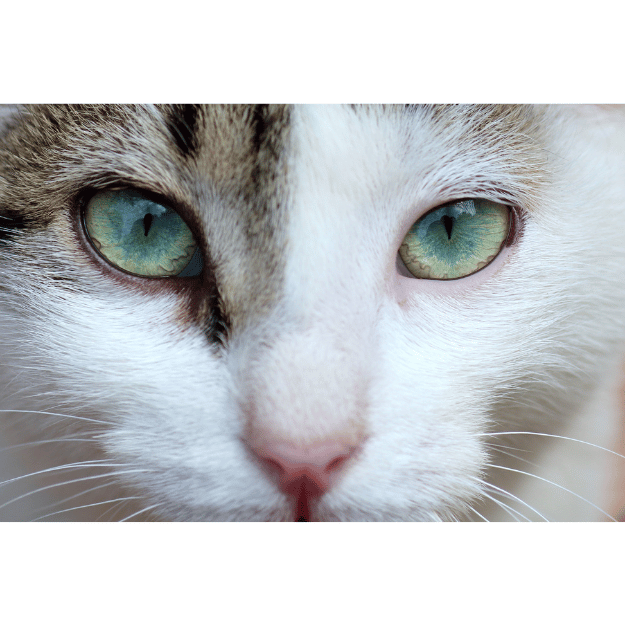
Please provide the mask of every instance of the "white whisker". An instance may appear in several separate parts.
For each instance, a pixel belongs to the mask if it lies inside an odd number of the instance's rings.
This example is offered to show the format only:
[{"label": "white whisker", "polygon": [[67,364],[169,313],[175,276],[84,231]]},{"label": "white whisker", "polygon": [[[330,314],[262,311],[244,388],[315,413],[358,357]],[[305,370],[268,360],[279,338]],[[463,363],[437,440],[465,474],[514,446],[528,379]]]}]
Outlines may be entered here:
[{"label": "white whisker", "polygon": [[[118,484],[114,481],[109,481],[94,487],[89,488],[58,501],[56,501],[52,504],[45,507],[41,509],[42,511],[57,507],[68,502],[77,498],[85,496],[94,491],[104,488],[115,486]],[[37,521],[47,517],[48,515],[44,515],[33,520]],[[76,480],[77,483],[82,480]]]},{"label": "white whisker", "polygon": [[488,483],[484,481],[480,480],[488,489],[493,489],[504,495],[513,499],[517,501],[528,508],[538,516],[545,521],[549,523],[549,520],[529,504],[518,497],[509,492],[504,489],[497,486],[493,484]]},{"label": "white whisker", "polygon": [[119,522],[125,522],[134,517],[144,513],[150,510],[154,509],[158,507],[158,503],[150,506],[146,507],[141,510],[130,515],[120,520]]},{"label": "white whisker", "polygon": [[486,443],[491,447],[503,450],[509,450],[528,453],[527,449],[520,448],[516,447],[513,447],[509,445],[505,445],[500,443],[494,443],[488,442],[490,443]]},{"label": "white whisker", "polygon": [[35,520],[37,521],[56,515],[87,508],[118,502],[127,502],[125,501],[140,499],[140,497],[125,497],[109,500],[73,507],[47,514]]},{"label": "white whisker", "polygon": [[112,506],[107,510],[105,510],[102,514],[97,517],[96,521],[100,521],[106,514],[110,514],[110,520],[113,520],[115,514],[121,511],[128,503],[128,501],[122,501]]},{"label": "white whisker", "polygon": [[594,504],[580,495],[570,490],[565,487],[547,479],[530,473],[509,467],[505,467],[488,463],[488,466],[494,468],[521,474],[532,477],[555,486],[555,487],[565,491],[588,504],[615,522],[617,520],[604,510]]},{"label": "white whisker", "polygon": [[55,438],[53,439],[48,439],[15,444],[0,448],[0,452],[5,452],[16,449],[23,448],[34,447],[51,443],[66,443],[70,442],[91,443],[95,442],[93,438]]},{"label": "white whisker", "polygon": [[[94,491],[104,488],[110,487],[119,486],[118,481],[110,481],[100,484],[94,487],[89,488],[58,501],[56,501],[52,504],[41,509],[46,510],[51,508],[68,502],[72,500],[86,495]],[[71,482],[66,482],[64,485],[75,483],[82,481],[80,478]],[[106,475],[115,475],[115,472],[110,474],[104,474],[101,476],[93,476],[96,477],[106,477]]]},{"label": "white whisker", "polygon": [[483,433],[482,436],[494,437],[497,436],[520,435],[526,435],[546,437],[570,441],[590,446],[609,453],[625,460],[625,456],[619,453],[599,445],[571,437],[546,433],[519,431],[510,431],[508,432],[499,432]]},{"label": "white whisker", "polygon": [[5,409],[1,409],[0,413],[7,413],[30,414],[53,416],[64,418],[96,423],[104,425],[111,425],[113,423],[102,420],[60,413],[56,413],[43,411],[33,410],[23,410]]},{"label": "white whisker", "polygon": [[483,492],[482,495],[500,507],[509,514],[515,521],[519,521],[519,516],[526,521],[530,521],[530,519],[516,510],[515,510],[510,506],[501,501],[485,492]]},{"label": "white whisker", "polygon": [[131,469],[124,471],[116,471],[104,474],[93,476],[87,476],[73,480],[48,485],[25,493],[1,504],[0,509],[4,508],[9,505],[26,497],[28,497],[37,493],[64,486],[76,483],[95,479],[99,479],[104,477],[117,476],[134,473],[139,473],[150,472],[146,469]]},{"label": "white whisker", "polygon": [[101,468],[124,467],[131,466],[124,463],[104,463],[98,460],[92,461],[90,460],[66,464],[41,470],[6,480],[0,483],[0,487],[31,477],[45,474],[56,471],[61,471],[88,468]]},{"label": "white whisker", "polygon": [[[538,467],[538,465],[530,460],[522,457],[507,450],[503,448],[499,448],[496,452],[515,459],[519,461],[534,467]],[[488,445],[491,447],[495,447],[494,445]],[[502,446],[497,446],[498,448]]]},{"label": "white whisker", "polygon": [[470,511],[474,513],[476,516],[480,517],[483,521],[487,522],[491,522],[490,521],[476,510],[473,506],[469,505],[468,507]]}]

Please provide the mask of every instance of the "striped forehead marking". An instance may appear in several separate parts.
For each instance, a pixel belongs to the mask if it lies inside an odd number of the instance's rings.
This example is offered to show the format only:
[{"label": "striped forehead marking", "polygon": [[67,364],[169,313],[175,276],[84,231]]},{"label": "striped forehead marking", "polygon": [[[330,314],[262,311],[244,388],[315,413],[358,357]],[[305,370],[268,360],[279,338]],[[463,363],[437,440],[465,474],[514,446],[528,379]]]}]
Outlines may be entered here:
[{"label": "striped forehead marking", "polygon": [[[220,294],[225,317],[234,328],[253,324],[279,303],[284,280],[291,201],[297,185],[289,168],[289,159],[299,159],[294,116],[290,105],[201,105],[186,104],[156,106],[34,106],[14,122],[6,144],[1,149],[0,173],[6,181],[0,213],[12,227],[43,227],[86,186],[100,187],[115,184],[143,187],[176,199],[192,208],[206,232],[206,248]],[[534,134],[533,112],[527,107],[459,106],[429,106],[404,109],[392,107],[336,107],[338,117],[348,114],[356,124],[351,131],[360,132],[356,118],[416,116],[416,126],[423,125],[468,146],[487,146],[491,154],[517,153],[513,163],[524,177],[523,168],[532,160],[526,139]]]},{"label": "striped forehead marking", "polygon": [[288,158],[291,147],[291,106],[261,105],[236,105],[171,107],[163,110],[173,145],[185,163],[184,168],[192,173],[191,177],[209,190],[210,199],[195,197],[194,203],[201,219],[206,226],[208,252],[212,257],[223,308],[223,315],[232,331],[255,323],[277,304],[284,275],[284,253],[288,215]]}]

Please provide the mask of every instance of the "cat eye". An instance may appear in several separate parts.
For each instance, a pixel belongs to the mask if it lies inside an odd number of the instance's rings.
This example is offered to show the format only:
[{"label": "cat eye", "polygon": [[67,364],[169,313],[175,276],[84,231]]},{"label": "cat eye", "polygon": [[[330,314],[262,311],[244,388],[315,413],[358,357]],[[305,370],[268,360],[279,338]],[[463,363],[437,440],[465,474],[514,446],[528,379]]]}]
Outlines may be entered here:
[{"label": "cat eye", "polygon": [[414,277],[435,280],[451,280],[465,277],[477,272],[492,262],[500,252],[508,237],[511,225],[511,212],[509,207],[490,201],[479,199],[468,199],[447,204],[432,210],[415,222],[404,239],[399,251],[399,255],[405,266]]},{"label": "cat eye", "polygon": [[192,232],[177,212],[168,207],[149,199],[136,190],[115,191],[105,191],[97,194],[87,204],[83,217],[85,229],[91,242],[102,257],[115,267],[132,274],[143,277],[191,277],[199,275],[202,270],[202,256]]}]

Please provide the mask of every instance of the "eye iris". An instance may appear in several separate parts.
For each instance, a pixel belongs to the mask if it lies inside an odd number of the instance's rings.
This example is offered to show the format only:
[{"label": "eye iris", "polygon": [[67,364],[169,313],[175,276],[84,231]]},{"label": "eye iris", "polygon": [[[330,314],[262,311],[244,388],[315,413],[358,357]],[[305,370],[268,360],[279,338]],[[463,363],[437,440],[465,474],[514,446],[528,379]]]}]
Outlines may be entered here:
[{"label": "eye iris", "polygon": [[115,266],[127,272],[145,277],[157,277],[198,275],[201,270],[201,260],[198,247],[189,228],[178,214],[171,209],[148,199],[136,191],[109,191],[98,194],[90,201],[85,211],[84,220],[86,230],[92,243],[103,257]]},{"label": "eye iris", "polygon": [[444,280],[456,279],[475,273],[490,263],[499,253],[508,235],[510,212],[506,206],[484,200],[466,200],[446,205],[429,212],[414,224],[403,241],[399,253],[407,269],[417,278]]}]

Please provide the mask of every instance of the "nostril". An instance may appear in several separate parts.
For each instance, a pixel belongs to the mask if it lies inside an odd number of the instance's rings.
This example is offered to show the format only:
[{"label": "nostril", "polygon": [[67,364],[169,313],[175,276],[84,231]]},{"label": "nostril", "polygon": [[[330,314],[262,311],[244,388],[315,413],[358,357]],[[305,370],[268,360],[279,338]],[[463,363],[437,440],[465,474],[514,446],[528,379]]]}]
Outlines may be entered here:
[{"label": "nostril", "polygon": [[348,458],[350,454],[344,455],[338,457],[334,459],[326,466],[325,471],[331,473],[339,470]]},{"label": "nostril", "polygon": [[284,471],[283,467],[280,463],[273,459],[268,457],[261,457],[261,458],[266,465],[271,469],[280,473]]}]

